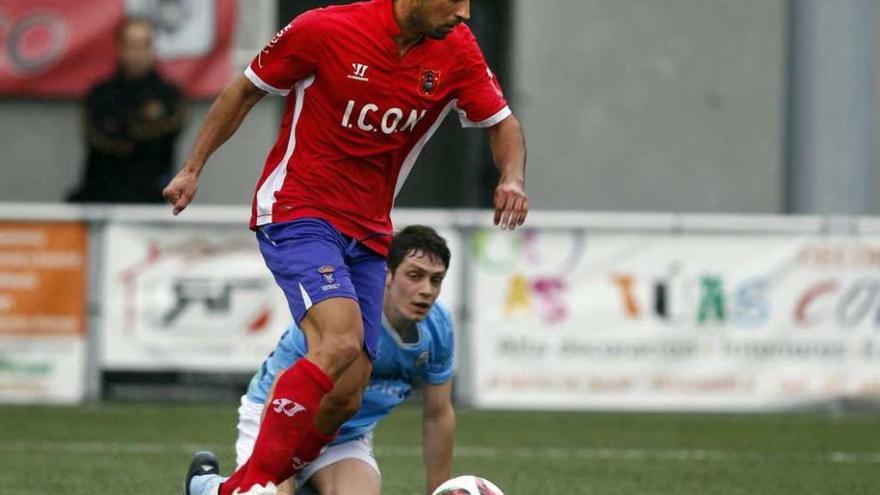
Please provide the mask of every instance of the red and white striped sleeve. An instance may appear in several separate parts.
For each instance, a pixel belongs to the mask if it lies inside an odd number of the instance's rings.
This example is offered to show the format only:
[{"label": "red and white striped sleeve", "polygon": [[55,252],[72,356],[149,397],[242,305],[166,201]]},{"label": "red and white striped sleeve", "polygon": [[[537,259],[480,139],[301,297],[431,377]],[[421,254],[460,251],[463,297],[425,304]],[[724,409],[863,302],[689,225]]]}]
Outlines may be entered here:
[{"label": "red and white striped sleeve", "polygon": [[460,74],[459,88],[457,94],[458,101],[457,106],[462,127],[492,127],[511,115],[511,111],[508,105],[495,75],[488,66],[482,52],[470,30],[466,30],[463,62],[464,66]]}]

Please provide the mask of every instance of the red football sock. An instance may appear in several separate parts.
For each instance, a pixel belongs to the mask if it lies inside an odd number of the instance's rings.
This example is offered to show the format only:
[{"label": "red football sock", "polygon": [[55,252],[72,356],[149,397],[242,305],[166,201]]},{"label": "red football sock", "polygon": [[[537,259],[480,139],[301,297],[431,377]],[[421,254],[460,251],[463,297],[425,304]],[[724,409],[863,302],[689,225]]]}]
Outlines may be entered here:
[{"label": "red football sock", "polygon": [[220,485],[218,495],[229,495],[236,487],[240,486],[241,482],[242,482],[251,462],[249,458],[246,462],[239,467],[231,476]]},{"label": "red football sock", "polygon": [[281,374],[276,384],[273,396],[266,404],[267,410],[262,422],[250,459],[235,472],[231,478],[220,485],[219,495],[230,495],[237,487],[244,494],[255,484],[266,485],[269,481],[276,485],[290,477],[294,471],[292,459],[306,433],[313,428],[313,422],[323,396],[333,388],[333,381],[318,366],[302,357],[293,366]]},{"label": "red football sock", "polygon": [[323,447],[332,442],[338,436],[338,431],[330,435],[326,435],[320,432],[312,425],[301,441],[293,459],[293,466],[296,474],[307,466],[319,456]]},{"label": "red football sock", "polygon": [[[298,473],[318,457],[324,446],[332,442],[338,436],[338,431],[329,436],[321,433],[312,425],[303,438],[293,458],[293,475]],[[250,459],[237,470],[223,483],[229,487],[236,487],[240,485],[242,481],[250,463]],[[220,491],[221,495],[226,492]]]}]

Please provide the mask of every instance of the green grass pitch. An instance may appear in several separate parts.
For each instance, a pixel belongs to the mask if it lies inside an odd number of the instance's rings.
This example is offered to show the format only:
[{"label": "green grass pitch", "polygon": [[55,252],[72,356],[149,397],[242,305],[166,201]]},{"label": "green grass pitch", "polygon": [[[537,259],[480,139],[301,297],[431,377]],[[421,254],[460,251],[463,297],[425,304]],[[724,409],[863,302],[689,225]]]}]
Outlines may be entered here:
[{"label": "green grass pitch", "polygon": [[[880,494],[880,416],[764,415],[591,414],[526,412],[494,412],[459,410],[455,465],[456,474],[479,474],[495,482],[509,495],[564,494],[629,495],[740,495],[777,494],[781,495]],[[235,434],[236,404],[189,405],[101,404],[78,407],[36,407],[0,406],[0,494],[92,495],[97,494],[178,494],[192,450],[208,448],[219,453],[224,471],[231,467]],[[420,440],[420,408],[403,407],[382,424],[376,435],[377,453],[382,470],[384,495],[416,495],[424,493]]]}]

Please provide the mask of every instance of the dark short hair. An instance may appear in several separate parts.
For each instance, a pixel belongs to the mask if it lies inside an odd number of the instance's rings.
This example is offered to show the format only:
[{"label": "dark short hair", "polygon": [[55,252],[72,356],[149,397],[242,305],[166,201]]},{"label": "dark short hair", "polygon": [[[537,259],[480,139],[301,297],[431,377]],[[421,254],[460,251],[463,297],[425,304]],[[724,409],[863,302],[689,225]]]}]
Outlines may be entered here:
[{"label": "dark short hair", "polygon": [[155,24],[151,18],[140,16],[126,17],[118,23],[115,30],[115,39],[116,43],[121,43],[127,29],[131,26],[138,24],[145,24],[150,27],[150,43],[153,44],[153,34],[155,31]]},{"label": "dark short hair", "polygon": [[387,260],[388,269],[393,273],[408,255],[418,252],[423,253],[441,262],[448,270],[451,254],[445,239],[438,234],[433,228],[421,225],[410,225],[399,231],[393,236]]}]

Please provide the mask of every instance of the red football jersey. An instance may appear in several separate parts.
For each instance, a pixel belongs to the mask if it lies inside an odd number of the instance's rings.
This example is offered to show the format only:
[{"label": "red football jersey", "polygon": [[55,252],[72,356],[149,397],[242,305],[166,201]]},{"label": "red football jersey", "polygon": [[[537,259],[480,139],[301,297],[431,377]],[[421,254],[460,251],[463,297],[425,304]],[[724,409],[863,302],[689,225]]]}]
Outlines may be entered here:
[{"label": "red football jersey", "polygon": [[394,199],[427,141],[452,109],[457,111],[463,126],[490,127],[511,115],[501,90],[469,28],[461,23],[443,40],[425,39],[402,56],[392,37],[400,32],[393,15],[391,0],[376,0],[313,10],[300,15],[278,33],[255,58],[244,73],[253,84],[267,92],[288,97],[278,139],[270,151],[254,197],[251,227],[303,217],[317,217],[327,220],[341,232],[358,240],[384,256],[387,252],[392,231],[390,213]]}]

